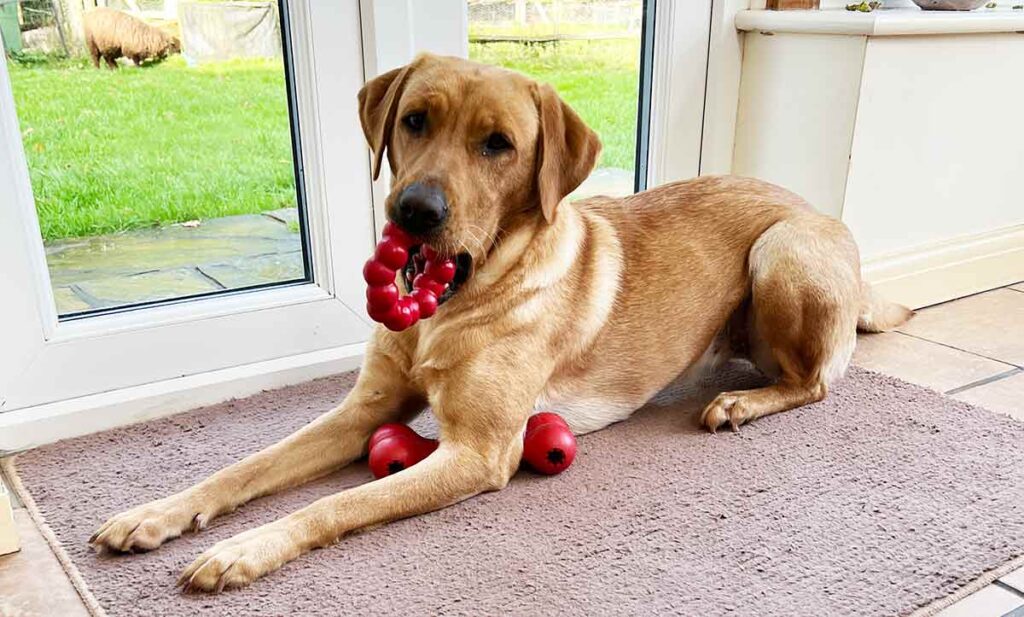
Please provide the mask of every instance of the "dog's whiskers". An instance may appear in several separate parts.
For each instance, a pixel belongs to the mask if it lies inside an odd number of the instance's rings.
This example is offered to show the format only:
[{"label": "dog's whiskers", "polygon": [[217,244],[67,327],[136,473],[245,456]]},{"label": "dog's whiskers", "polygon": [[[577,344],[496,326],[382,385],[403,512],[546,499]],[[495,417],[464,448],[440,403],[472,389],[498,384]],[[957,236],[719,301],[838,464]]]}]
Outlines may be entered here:
[{"label": "dog's whiskers", "polygon": [[[487,247],[486,242],[497,246],[499,243],[499,232],[505,231],[499,226],[496,231],[490,232],[476,224],[469,224],[466,230],[467,234],[470,235],[473,240],[478,246],[481,252],[485,251]],[[479,231],[483,235],[483,239],[480,239],[474,231],[474,229]]]}]

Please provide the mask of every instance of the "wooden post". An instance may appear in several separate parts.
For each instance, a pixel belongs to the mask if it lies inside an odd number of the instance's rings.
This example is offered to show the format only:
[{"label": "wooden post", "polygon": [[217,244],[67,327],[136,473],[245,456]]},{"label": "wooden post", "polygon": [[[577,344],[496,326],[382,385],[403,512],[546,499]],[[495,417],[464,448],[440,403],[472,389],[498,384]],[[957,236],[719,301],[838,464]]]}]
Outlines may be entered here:
[{"label": "wooden post", "polygon": [[63,15],[62,16],[63,10],[59,0],[52,0],[51,5],[54,15],[54,22],[64,54],[67,58],[72,54],[68,44],[66,35],[65,22]]},{"label": "wooden post", "polygon": [[[85,0],[61,0],[61,3],[65,10],[64,15],[64,25],[67,29],[68,41],[67,40],[71,55],[81,55],[85,53],[84,18],[84,13],[86,9]],[[93,2],[89,8],[96,5]]]},{"label": "wooden post", "polygon": [[814,10],[819,8],[819,0],[767,0],[766,8],[770,10]]}]

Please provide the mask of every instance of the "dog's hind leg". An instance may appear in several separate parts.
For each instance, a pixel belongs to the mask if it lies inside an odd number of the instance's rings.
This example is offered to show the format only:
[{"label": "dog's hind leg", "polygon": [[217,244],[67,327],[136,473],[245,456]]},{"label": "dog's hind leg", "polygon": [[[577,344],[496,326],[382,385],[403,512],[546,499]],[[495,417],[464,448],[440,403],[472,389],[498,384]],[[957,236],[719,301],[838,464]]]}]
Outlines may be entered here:
[{"label": "dog's hind leg", "polygon": [[194,486],[174,495],[142,505],[113,517],[98,529],[90,540],[95,547],[115,551],[151,550],[189,529],[201,529],[214,517],[233,510],[252,499],[315,479],[343,466],[365,453],[369,437],[378,426],[386,422],[407,420],[426,406],[423,397],[410,389],[406,368],[390,356],[377,350],[371,345],[356,385],[342,403],[285,439],[218,472]]},{"label": "dog's hind leg", "polygon": [[775,384],[762,388],[722,393],[704,409],[700,420],[710,431],[728,423],[735,431],[739,425],[757,418],[821,400],[826,396],[829,383],[845,371],[856,343],[856,329],[861,300],[858,255],[851,236],[842,223],[817,215],[801,215],[775,224],[756,241],[750,252],[751,291],[750,332],[751,358],[764,373],[777,379]]}]

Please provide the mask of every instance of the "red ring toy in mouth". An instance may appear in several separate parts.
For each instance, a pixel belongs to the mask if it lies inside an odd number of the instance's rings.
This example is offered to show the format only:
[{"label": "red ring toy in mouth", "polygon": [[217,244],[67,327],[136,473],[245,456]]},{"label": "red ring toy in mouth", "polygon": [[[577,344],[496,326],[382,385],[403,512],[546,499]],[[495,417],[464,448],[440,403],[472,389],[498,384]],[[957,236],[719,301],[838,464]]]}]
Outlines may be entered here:
[{"label": "red ring toy in mouth", "polygon": [[423,319],[429,318],[436,312],[441,296],[455,277],[457,265],[453,259],[441,256],[428,245],[423,244],[419,252],[425,259],[422,272],[413,279],[413,290],[410,295],[402,296],[395,282],[397,272],[406,266],[409,259],[409,249],[419,243],[413,237],[389,221],[384,227],[381,241],[377,244],[374,256],[367,261],[363,270],[364,279],[367,283],[367,311],[370,318],[393,331],[403,331]]}]

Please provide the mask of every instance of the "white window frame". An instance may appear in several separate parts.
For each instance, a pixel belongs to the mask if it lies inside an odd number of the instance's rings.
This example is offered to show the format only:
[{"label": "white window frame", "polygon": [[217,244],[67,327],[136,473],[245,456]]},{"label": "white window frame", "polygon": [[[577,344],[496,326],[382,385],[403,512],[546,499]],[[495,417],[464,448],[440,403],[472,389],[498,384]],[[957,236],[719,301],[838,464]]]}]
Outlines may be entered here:
[{"label": "white window frame", "polygon": [[[463,0],[294,0],[289,3],[292,48],[314,283],[227,294],[66,322],[57,319],[5,62],[0,64],[0,188],[0,214],[0,290],[7,292],[0,300],[0,452],[18,450],[54,440],[161,416],[358,366],[371,326],[364,314],[360,265],[371,250],[382,215],[380,204],[389,184],[385,169],[379,182],[371,182],[369,160],[359,123],[355,93],[366,79],[408,61],[420,50],[462,56],[468,53],[466,14]],[[724,173],[730,170],[742,42],[732,23],[736,10],[747,8],[748,0],[714,0],[706,3],[660,0],[657,4],[648,168],[648,187],[704,173]]]}]

